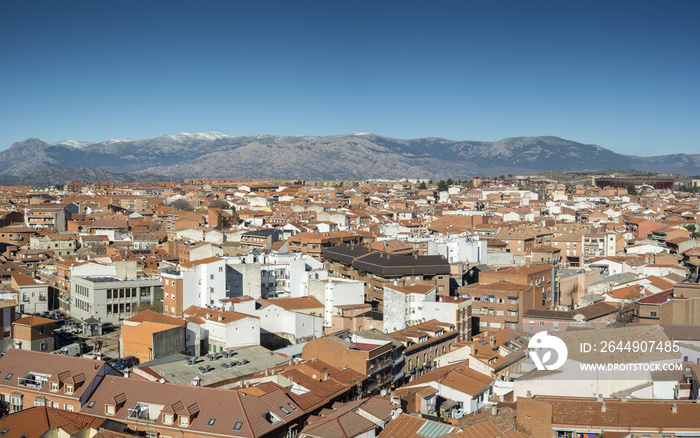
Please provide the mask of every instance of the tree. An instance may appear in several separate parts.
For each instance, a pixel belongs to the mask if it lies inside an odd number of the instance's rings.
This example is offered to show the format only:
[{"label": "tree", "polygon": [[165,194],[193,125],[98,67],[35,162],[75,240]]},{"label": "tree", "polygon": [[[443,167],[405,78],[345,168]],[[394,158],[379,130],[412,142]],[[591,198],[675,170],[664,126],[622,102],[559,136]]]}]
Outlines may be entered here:
[{"label": "tree", "polygon": [[177,210],[186,211],[194,211],[194,208],[187,200],[183,199],[179,199],[174,201],[169,205],[172,207]]},{"label": "tree", "polygon": [[209,202],[208,206],[209,208],[222,209],[228,209],[230,208],[228,202],[227,202],[223,200],[220,200],[216,199],[218,200],[213,200]]},{"label": "tree", "polygon": [[448,186],[446,182],[444,180],[440,180],[437,185],[438,192],[439,191],[446,191],[448,190]]},{"label": "tree", "polygon": [[448,187],[454,185],[454,180],[453,182],[452,178],[448,178],[448,180],[446,182],[448,186]]},{"label": "tree", "polygon": [[696,239],[700,237],[700,233],[698,232],[697,231],[696,226],[693,224],[691,224],[684,227],[690,232],[689,238]]},{"label": "tree", "polygon": [[418,187],[420,190],[424,190],[427,189],[427,186],[425,182],[423,180],[423,183],[422,181]]},{"label": "tree", "polygon": [[627,194],[633,196],[639,195],[638,194],[636,187],[634,185],[630,185],[628,186],[627,187]]}]

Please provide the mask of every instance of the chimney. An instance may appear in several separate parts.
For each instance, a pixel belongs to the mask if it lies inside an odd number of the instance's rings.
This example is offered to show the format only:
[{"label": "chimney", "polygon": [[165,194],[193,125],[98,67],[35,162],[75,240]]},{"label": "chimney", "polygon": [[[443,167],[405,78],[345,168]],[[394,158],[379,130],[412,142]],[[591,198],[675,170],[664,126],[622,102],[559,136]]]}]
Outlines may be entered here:
[{"label": "chimney", "polygon": [[676,414],[677,412],[677,404],[673,403],[675,404],[672,404],[671,409],[671,413]]},{"label": "chimney", "polygon": [[492,416],[496,416],[498,412],[498,410],[497,405],[492,405],[491,408],[491,412]]},{"label": "chimney", "polygon": [[293,365],[293,358],[290,358],[288,362],[288,365],[291,365],[289,366]]},{"label": "chimney", "polygon": [[206,318],[209,319],[212,317],[212,314],[208,313],[206,313]]},{"label": "chimney", "polygon": [[329,378],[329,373],[327,372],[325,372],[323,377],[323,381],[327,381]]},{"label": "chimney", "polygon": [[532,394],[531,390],[528,390],[526,394],[526,398],[532,398]]},{"label": "chimney", "polygon": [[601,407],[601,412],[606,412],[607,410],[606,406],[606,402],[603,401]]},{"label": "chimney", "polygon": [[265,376],[269,376],[269,368],[266,368],[265,371]]},{"label": "chimney", "polygon": [[223,321],[223,319],[224,319],[222,315],[219,315],[218,317],[218,321]]},{"label": "chimney", "polygon": [[598,393],[600,394],[597,394],[596,398],[598,402],[603,402],[603,398],[602,394]]}]

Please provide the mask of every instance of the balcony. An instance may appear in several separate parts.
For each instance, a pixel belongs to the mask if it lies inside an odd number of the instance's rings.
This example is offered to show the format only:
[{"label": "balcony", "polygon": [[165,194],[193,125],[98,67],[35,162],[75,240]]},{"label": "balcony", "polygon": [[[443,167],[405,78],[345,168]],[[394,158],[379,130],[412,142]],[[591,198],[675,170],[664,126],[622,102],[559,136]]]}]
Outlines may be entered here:
[{"label": "balcony", "polygon": [[42,389],[50,377],[50,375],[29,372],[23,377],[18,377],[18,385],[34,389]]}]

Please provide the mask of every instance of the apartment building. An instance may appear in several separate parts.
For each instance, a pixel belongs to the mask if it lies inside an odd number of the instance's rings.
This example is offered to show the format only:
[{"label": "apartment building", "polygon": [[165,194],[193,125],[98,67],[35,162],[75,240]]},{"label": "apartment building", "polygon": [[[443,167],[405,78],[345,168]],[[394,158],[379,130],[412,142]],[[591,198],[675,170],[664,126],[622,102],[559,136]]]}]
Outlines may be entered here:
[{"label": "apartment building", "polygon": [[395,344],[392,338],[380,332],[370,331],[351,334],[345,333],[334,334],[307,342],[304,346],[302,352],[302,359],[310,361],[317,359],[329,364],[334,367],[341,369],[349,368],[357,372],[369,377],[365,392],[375,396],[381,389],[390,389],[391,383],[403,377],[403,359],[400,343]]},{"label": "apartment building", "polygon": [[160,279],[143,278],[125,279],[107,276],[71,277],[71,315],[80,319],[94,318],[104,322],[111,322],[118,325],[123,320],[133,316],[141,304],[149,304],[153,302],[155,296],[161,296],[163,284]]},{"label": "apartment building", "polygon": [[403,381],[410,381],[435,368],[435,360],[440,356],[449,352],[452,346],[458,342],[460,335],[453,324],[446,323],[433,319],[404,329],[389,333],[388,336],[401,343],[404,347],[402,353],[404,358],[403,369]]},{"label": "apartment building", "polygon": [[46,406],[73,412],[79,412],[94,391],[96,386],[104,377],[122,375],[104,362],[61,355],[56,355],[21,349],[11,348],[0,359],[0,409],[5,413],[17,412],[35,406]]},{"label": "apartment building", "polygon": [[458,341],[470,339],[471,331],[471,320],[472,312],[470,299],[459,297],[437,296],[435,286],[418,285],[398,286],[391,285],[384,287],[384,300],[383,325],[385,329],[391,332],[414,326],[434,319],[444,323],[452,324],[458,329]]},{"label": "apartment building", "polygon": [[220,306],[220,300],[229,297],[226,278],[227,272],[225,259],[218,257],[210,257],[190,262],[183,262],[178,266],[169,267],[161,269],[161,276],[163,280],[163,291],[164,295],[163,308],[164,313],[173,316],[180,317],[185,309],[191,306],[208,307],[215,307]]},{"label": "apartment building", "polygon": [[383,288],[390,285],[407,286],[412,284],[419,285],[435,286],[437,295],[449,295],[450,265],[442,256],[418,256],[392,255],[374,251],[362,246],[339,245],[326,250],[323,254],[326,261],[326,266],[331,276],[362,281],[365,286],[365,301],[370,302],[379,310],[383,310]]}]

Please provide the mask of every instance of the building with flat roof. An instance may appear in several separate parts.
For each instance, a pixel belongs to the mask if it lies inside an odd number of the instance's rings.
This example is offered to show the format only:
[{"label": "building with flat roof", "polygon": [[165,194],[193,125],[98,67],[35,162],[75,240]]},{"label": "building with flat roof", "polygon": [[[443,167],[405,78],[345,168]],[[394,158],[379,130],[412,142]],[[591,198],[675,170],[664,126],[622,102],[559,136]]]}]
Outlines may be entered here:
[{"label": "building with flat roof", "polygon": [[153,297],[162,293],[162,281],[158,279],[145,278],[125,279],[109,276],[71,277],[71,315],[82,320],[92,317],[103,322],[119,323],[125,319],[133,316],[140,305],[153,303]]}]

